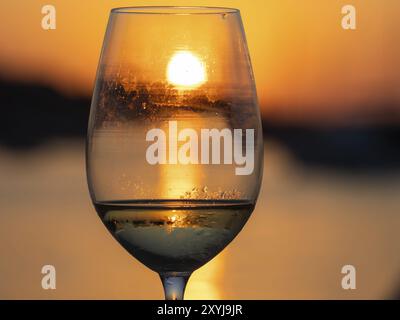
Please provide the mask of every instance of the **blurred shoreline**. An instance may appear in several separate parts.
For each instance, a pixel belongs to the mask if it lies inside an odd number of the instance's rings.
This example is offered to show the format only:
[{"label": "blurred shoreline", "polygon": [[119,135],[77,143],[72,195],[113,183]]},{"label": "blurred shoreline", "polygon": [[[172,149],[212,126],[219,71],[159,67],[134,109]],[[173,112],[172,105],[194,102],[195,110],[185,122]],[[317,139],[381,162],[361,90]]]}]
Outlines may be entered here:
[{"label": "blurred shoreline", "polygon": [[[264,138],[268,141],[274,141],[284,146],[301,165],[350,173],[382,173],[400,170],[400,123],[390,122],[382,122],[382,117],[376,116],[376,123],[370,122],[362,125],[355,123],[351,125],[347,123],[323,126],[323,119],[315,124],[295,123],[290,124],[283,121],[263,118]],[[3,123],[0,127],[0,146],[12,152],[32,150],[36,147],[58,139],[75,139],[80,140],[85,139],[90,107],[90,97],[71,97],[65,96],[53,89],[43,86],[33,84],[0,80],[0,98],[3,108]],[[371,114],[369,118],[375,118]]]}]

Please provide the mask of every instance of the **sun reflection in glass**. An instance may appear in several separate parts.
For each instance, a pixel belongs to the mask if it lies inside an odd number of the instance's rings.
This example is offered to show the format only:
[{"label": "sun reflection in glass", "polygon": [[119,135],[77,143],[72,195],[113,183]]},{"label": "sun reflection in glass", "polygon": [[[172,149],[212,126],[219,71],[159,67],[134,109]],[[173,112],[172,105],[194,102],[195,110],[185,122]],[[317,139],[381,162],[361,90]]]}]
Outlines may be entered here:
[{"label": "sun reflection in glass", "polygon": [[189,89],[197,87],[204,83],[207,79],[205,67],[204,62],[198,57],[192,53],[188,51],[179,51],[173,55],[168,64],[167,71],[167,78],[170,83],[177,86],[182,87],[185,89]]},{"label": "sun reflection in glass", "polygon": [[216,300],[223,299],[223,288],[221,285],[222,280],[226,271],[225,266],[226,260],[226,256],[224,250],[222,253],[202,267],[194,272],[192,276],[185,295],[185,298],[189,300],[202,300],[207,299]]},{"label": "sun reflection in glass", "polygon": [[[177,217],[178,216],[174,215],[169,218],[169,220],[173,223],[176,221]],[[173,210],[174,213],[176,210]]]}]

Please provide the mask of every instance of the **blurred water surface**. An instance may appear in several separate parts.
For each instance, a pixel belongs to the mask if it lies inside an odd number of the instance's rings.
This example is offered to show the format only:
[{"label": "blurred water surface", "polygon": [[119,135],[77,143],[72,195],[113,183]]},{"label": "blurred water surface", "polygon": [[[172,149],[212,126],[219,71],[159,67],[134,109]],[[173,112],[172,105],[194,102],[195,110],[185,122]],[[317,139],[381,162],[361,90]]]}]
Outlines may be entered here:
[{"label": "blurred water surface", "polygon": [[[265,144],[265,170],[263,186],[256,209],[247,225],[231,245],[212,261],[194,274],[188,285],[186,299],[272,299],[393,298],[400,290],[400,203],[398,199],[400,192],[400,173],[395,171],[382,174],[351,174],[304,167],[297,163],[281,145],[270,142]],[[159,277],[130,256],[108,233],[91,205],[86,184],[83,143],[67,141],[54,142],[30,151],[14,151],[0,150],[0,201],[1,205],[0,244],[0,298],[5,299],[86,299],[163,299],[163,293]],[[357,269],[357,290],[344,291],[341,287],[341,267],[352,263]],[[41,267],[46,264],[55,265],[57,272],[57,290],[46,290],[41,289]]]}]

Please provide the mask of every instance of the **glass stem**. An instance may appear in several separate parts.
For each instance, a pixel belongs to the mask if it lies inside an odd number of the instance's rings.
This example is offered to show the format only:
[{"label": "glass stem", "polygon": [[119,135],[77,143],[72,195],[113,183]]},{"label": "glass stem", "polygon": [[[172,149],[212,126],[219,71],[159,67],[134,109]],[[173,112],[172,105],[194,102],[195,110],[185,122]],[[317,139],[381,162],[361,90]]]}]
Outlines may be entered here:
[{"label": "glass stem", "polygon": [[163,284],[165,296],[165,300],[183,300],[186,285],[191,274],[186,272],[172,272],[168,273],[160,273],[160,277]]}]

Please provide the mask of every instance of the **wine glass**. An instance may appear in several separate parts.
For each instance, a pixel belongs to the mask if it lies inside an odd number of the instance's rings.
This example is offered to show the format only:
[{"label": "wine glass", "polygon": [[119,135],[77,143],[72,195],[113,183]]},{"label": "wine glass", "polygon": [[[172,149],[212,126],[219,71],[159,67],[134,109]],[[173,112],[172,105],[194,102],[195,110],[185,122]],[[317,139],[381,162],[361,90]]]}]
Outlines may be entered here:
[{"label": "wine glass", "polygon": [[227,246],[241,230],[254,209],[262,178],[263,150],[262,130],[252,70],[239,9],[203,7],[128,7],[113,9],[110,15],[98,68],[89,121],[86,158],[89,189],[94,206],[104,224],[118,242],[135,258],[159,274],[163,283],[166,299],[182,299],[187,281],[192,272],[209,261]]}]

